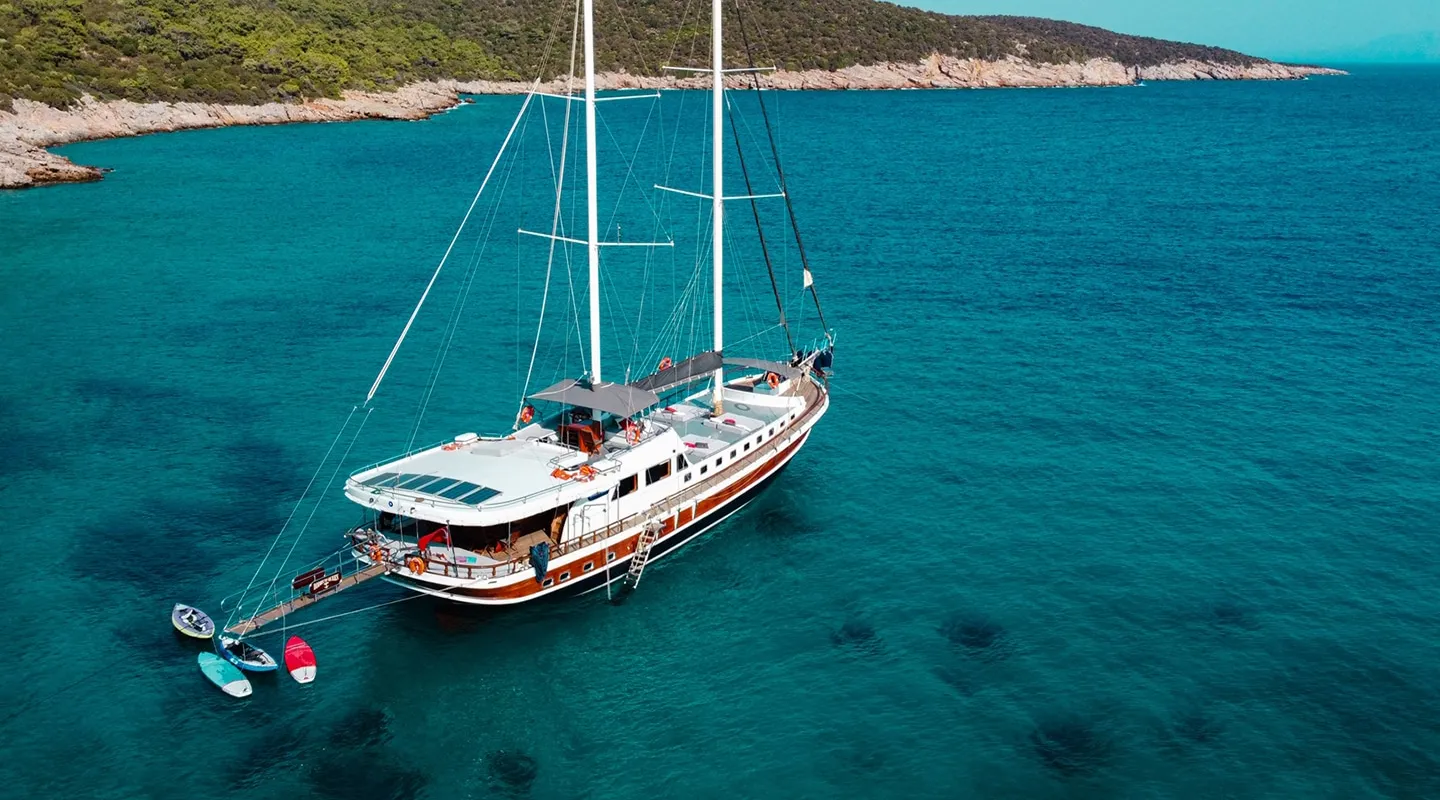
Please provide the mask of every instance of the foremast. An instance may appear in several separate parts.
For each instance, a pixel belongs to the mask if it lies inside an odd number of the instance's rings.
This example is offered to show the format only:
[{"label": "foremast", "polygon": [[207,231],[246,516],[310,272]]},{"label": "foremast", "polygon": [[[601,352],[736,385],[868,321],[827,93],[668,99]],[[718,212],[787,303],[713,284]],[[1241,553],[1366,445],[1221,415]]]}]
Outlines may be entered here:
[{"label": "foremast", "polygon": [[[723,306],[724,177],[723,163],[724,139],[723,117],[724,113],[724,81],[722,24],[723,8],[722,0],[712,0],[712,219],[714,351],[719,354],[724,353]],[[715,368],[713,410],[717,416],[723,413],[724,365]]]},{"label": "foremast", "polygon": [[587,200],[587,242],[589,273],[590,346],[591,350],[590,381],[598,384],[602,379],[600,308],[600,251],[598,221],[597,150],[596,133],[594,15],[593,0],[583,0],[585,65],[585,82],[584,95],[586,138]]}]

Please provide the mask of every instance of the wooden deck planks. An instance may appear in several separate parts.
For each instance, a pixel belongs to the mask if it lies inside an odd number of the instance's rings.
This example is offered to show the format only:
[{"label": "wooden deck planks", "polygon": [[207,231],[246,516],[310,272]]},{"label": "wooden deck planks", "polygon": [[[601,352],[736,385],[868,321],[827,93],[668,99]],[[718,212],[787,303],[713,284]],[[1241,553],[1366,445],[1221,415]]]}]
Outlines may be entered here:
[{"label": "wooden deck planks", "polygon": [[238,636],[244,636],[289,614],[314,604],[327,597],[333,596],[346,589],[386,573],[386,566],[382,564],[375,564],[343,578],[334,589],[322,595],[316,596],[307,594],[293,600],[285,602],[225,629],[226,633]]}]

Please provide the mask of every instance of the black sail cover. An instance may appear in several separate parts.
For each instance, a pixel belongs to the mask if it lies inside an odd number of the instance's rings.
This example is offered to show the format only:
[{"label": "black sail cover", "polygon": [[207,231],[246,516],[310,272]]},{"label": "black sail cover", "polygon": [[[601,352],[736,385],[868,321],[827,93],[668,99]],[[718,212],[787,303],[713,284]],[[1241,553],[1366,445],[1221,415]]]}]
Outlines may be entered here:
[{"label": "black sail cover", "polygon": [[529,395],[530,399],[557,402],[579,407],[593,409],[622,417],[628,417],[660,401],[653,392],[630,385],[607,383],[589,384],[573,379],[567,379],[535,394]]},{"label": "black sail cover", "polygon": [[721,352],[707,351],[681,361],[629,385],[634,388],[650,392],[658,392],[710,374],[722,366],[723,358]]}]

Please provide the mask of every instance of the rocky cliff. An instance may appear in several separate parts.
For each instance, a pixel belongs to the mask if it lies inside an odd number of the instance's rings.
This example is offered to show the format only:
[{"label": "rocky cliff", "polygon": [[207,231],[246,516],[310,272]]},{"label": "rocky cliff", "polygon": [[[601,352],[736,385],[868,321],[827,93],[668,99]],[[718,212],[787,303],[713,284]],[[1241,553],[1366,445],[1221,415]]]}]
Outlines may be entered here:
[{"label": "rocky cliff", "polygon": [[[102,168],[78,165],[44,148],[75,142],[157,132],[226,126],[381,119],[418,120],[457,104],[459,93],[518,94],[530,89],[530,83],[485,81],[465,82],[442,81],[413,84],[391,93],[346,92],[342,99],[324,99],[298,104],[233,105],[188,103],[97,102],[87,97],[75,107],[63,110],[24,100],[15,101],[13,112],[0,112],[0,189],[101,179]],[[1136,82],[1138,70],[1105,58],[1069,64],[1043,64],[1012,57],[997,62],[936,55],[918,63],[856,66],[835,71],[815,70],[770,73],[764,79],[768,87],[789,90],[1118,86]],[[1138,68],[1139,80],[1267,80],[1296,79],[1317,74],[1344,74],[1334,70],[1260,62],[1247,65],[1188,61]],[[708,79],[703,76],[681,78],[639,76],[620,72],[597,76],[600,88],[704,88]],[[565,80],[557,79],[540,86],[545,91],[563,90]],[[738,88],[748,79],[735,75],[730,82]]]}]

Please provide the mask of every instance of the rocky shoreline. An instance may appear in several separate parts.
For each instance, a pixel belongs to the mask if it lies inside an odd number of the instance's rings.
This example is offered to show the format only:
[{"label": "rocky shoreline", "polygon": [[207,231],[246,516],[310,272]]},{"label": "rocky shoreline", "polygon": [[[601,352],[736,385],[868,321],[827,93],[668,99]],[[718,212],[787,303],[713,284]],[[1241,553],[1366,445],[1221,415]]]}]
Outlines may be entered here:
[{"label": "rocky shoreline", "polygon": [[[324,99],[295,104],[273,103],[255,106],[191,103],[96,101],[87,97],[75,107],[63,110],[24,100],[15,100],[13,112],[0,112],[0,189],[100,180],[106,170],[76,164],[45,149],[74,142],[198,128],[372,119],[419,120],[458,104],[460,94],[520,94],[533,85],[520,82],[473,81],[469,82],[441,81],[408,85],[394,92],[347,92],[342,99]],[[935,55],[917,64],[881,64],[851,67],[836,71],[815,70],[766,74],[765,86],[785,90],[879,90],[937,88],[1026,88],[1120,86],[1143,80],[1293,80],[1315,75],[1345,74],[1338,70],[1264,62],[1243,66],[1194,61],[1177,62],[1135,69],[1105,58],[1070,64],[1043,64],[1012,58],[996,62]],[[621,72],[596,76],[602,89],[705,88],[707,76],[680,78],[639,76]],[[564,91],[564,79],[539,84],[542,91]],[[732,85],[742,87],[747,78],[734,75]]]}]

